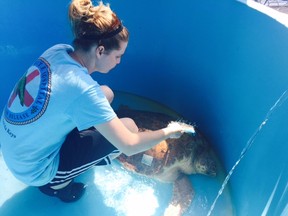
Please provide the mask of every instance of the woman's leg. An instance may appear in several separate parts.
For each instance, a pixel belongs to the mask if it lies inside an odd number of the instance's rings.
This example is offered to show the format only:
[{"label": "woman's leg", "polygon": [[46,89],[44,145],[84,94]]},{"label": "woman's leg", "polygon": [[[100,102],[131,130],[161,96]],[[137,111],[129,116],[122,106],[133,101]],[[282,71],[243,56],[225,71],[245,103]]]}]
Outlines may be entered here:
[{"label": "woman's leg", "polygon": [[47,195],[54,196],[59,198],[65,202],[73,202],[81,198],[84,193],[85,185],[81,183],[75,183],[73,179],[89,169],[95,166],[100,165],[106,165],[110,164],[115,155],[119,155],[119,150],[117,149],[111,144],[93,127],[86,130],[80,131],[75,129],[68,135],[60,150],[60,160],[58,170],[55,177],[51,182],[46,185],[39,187],[40,191]]},{"label": "woman's leg", "polygon": [[102,85],[100,86],[103,92],[110,104],[111,104],[114,98],[114,94],[110,87],[109,87],[106,85]]},{"label": "woman's leg", "polygon": [[59,185],[72,179],[96,165],[106,165],[111,164],[111,160],[108,155],[120,152],[111,144],[93,127],[86,130],[80,131],[75,129],[67,136],[66,140],[63,145],[60,152],[60,161],[59,165],[58,170],[54,179],[50,183],[51,186]]}]

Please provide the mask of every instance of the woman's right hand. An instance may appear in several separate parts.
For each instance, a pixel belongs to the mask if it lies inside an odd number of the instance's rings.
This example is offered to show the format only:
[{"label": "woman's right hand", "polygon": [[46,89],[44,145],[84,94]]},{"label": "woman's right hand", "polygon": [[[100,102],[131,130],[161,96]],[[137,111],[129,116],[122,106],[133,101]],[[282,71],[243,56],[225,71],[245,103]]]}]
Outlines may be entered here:
[{"label": "woman's right hand", "polygon": [[170,122],[165,130],[169,134],[169,138],[174,139],[180,138],[183,133],[190,133],[194,134],[195,132],[195,131],[193,126],[182,122],[181,122],[174,121]]}]

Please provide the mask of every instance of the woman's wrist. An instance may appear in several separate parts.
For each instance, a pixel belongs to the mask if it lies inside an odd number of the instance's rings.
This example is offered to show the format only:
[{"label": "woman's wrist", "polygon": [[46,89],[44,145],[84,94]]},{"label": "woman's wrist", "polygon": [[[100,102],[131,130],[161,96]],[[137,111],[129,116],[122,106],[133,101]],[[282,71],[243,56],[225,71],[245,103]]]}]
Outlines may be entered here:
[{"label": "woman's wrist", "polygon": [[182,128],[178,125],[170,125],[170,124],[165,128],[163,130],[165,135],[165,139],[171,138],[172,139],[179,138],[182,134]]},{"label": "woman's wrist", "polygon": [[183,122],[171,121],[165,129],[164,132],[168,138],[179,138],[184,133],[195,134],[195,131],[194,126],[187,124]]}]

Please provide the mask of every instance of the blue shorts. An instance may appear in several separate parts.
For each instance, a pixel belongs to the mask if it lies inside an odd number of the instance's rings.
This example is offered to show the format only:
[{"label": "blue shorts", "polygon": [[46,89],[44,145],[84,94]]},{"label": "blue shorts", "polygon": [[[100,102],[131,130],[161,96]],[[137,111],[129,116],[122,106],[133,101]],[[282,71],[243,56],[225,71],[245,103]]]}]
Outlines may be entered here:
[{"label": "blue shorts", "polygon": [[77,129],[72,130],[68,135],[60,150],[60,161],[57,173],[53,180],[47,185],[54,186],[65,182],[73,179],[77,176],[81,174],[94,166],[107,165],[111,164],[111,160],[116,157],[114,156],[120,154],[119,150],[105,139],[94,127],[92,127],[86,130],[80,131]]}]

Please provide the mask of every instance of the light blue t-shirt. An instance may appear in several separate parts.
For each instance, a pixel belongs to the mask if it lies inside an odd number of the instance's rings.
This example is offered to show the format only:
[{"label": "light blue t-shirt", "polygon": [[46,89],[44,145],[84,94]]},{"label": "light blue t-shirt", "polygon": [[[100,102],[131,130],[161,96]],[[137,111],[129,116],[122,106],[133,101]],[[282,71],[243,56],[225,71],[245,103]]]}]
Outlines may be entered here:
[{"label": "light blue t-shirt", "polygon": [[67,134],[76,127],[80,130],[86,129],[95,125],[107,122],[117,117],[110,105],[97,82],[92,79],[87,70],[71,58],[68,53],[74,49],[70,45],[60,44],[52,47],[43,53],[39,59],[31,66],[15,86],[8,100],[1,117],[0,128],[0,140],[3,156],[8,167],[17,178],[28,185],[39,186],[49,183],[54,177],[57,171],[59,160],[59,152]]}]

